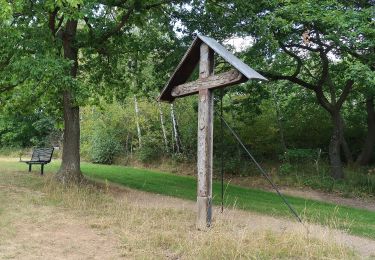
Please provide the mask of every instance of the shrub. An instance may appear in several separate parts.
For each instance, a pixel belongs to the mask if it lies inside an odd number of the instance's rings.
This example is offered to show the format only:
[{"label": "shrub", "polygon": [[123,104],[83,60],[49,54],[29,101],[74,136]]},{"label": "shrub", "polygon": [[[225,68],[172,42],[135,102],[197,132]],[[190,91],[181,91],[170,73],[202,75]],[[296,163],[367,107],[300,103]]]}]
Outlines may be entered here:
[{"label": "shrub", "polygon": [[282,163],[284,164],[280,165],[279,169],[279,173],[282,175],[287,175],[291,174],[294,170],[294,167],[289,163]]},{"label": "shrub", "polygon": [[306,162],[311,161],[317,158],[318,156],[318,150],[314,149],[287,149],[286,153],[283,155],[283,159],[284,161],[295,162]]},{"label": "shrub", "polygon": [[122,149],[121,144],[116,137],[116,134],[113,129],[105,129],[101,128],[94,132],[92,139],[91,154],[91,158],[94,163],[112,164],[115,156],[121,153]]},{"label": "shrub", "polygon": [[160,158],[163,154],[164,149],[164,145],[162,141],[156,134],[149,133],[149,134],[144,136],[142,140],[142,146],[137,152],[137,156],[140,161],[144,163],[148,163],[152,161],[154,161]]}]

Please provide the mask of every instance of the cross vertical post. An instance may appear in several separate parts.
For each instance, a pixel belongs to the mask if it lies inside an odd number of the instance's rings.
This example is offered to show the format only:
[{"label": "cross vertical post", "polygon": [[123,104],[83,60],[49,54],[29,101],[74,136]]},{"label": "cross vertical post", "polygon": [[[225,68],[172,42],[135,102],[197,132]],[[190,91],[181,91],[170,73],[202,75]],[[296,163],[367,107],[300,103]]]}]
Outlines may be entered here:
[{"label": "cross vertical post", "polygon": [[[198,135],[197,168],[198,175],[197,196],[197,209],[198,211],[196,224],[199,231],[211,226],[212,210],[212,177],[213,155],[213,89],[205,89],[199,89],[198,99]],[[199,78],[202,79],[207,78],[213,74],[214,62],[214,52],[207,44],[202,43],[200,47]]]}]

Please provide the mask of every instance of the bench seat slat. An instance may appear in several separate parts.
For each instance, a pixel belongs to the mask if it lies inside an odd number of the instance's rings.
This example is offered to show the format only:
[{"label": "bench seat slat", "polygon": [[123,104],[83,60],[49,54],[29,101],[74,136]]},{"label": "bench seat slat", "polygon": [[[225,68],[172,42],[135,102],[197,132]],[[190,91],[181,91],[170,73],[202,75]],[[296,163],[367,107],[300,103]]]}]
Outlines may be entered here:
[{"label": "bench seat slat", "polygon": [[29,161],[22,161],[29,165],[29,171],[31,171],[31,165],[36,164],[40,164],[41,166],[41,173],[43,176],[43,166],[46,164],[50,163],[51,161],[54,149],[55,148],[34,148],[33,151],[31,158]]}]

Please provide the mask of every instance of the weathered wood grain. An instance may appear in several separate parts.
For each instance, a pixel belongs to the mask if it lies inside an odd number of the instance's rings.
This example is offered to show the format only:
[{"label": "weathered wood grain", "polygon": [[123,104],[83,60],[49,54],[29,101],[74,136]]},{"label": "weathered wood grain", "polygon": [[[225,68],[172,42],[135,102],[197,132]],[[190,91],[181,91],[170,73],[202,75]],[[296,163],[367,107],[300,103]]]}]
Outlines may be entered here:
[{"label": "weathered wood grain", "polygon": [[[211,226],[212,210],[212,166],[213,158],[212,159],[213,150],[213,91],[207,88],[199,90],[198,113],[198,135],[197,168],[198,174],[197,197],[197,207],[198,211],[197,220],[197,228],[201,230]],[[200,49],[201,54],[200,59],[199,76],[201,80],[207,78],[213,73],[214,61],[213,57],[214,53],[207,45],[203,43]]]},{"label": "weathered wood grain", "polygon": [[174,88],[171,93],[173,97],[182,97],[197,94],[199,90],[204,89],[214,89],[218,88],[225,87],[243,82],[247,80],[238,70],[234,69],[217,75],[213,75],[206,78],[201,78],[195,81],[179,85]]}]

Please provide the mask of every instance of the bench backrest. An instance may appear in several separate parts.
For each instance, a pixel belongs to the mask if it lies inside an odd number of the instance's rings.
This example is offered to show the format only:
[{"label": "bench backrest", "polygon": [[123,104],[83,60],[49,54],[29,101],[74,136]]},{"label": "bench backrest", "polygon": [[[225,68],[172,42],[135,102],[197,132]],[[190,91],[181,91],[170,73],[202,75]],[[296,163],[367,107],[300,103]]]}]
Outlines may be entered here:
[{"label": "bench backrest", "polygon": [[54,149],[55,148],[34,148],[33,151],[31,161],[38,161],[49,162],[51,161]]}]

